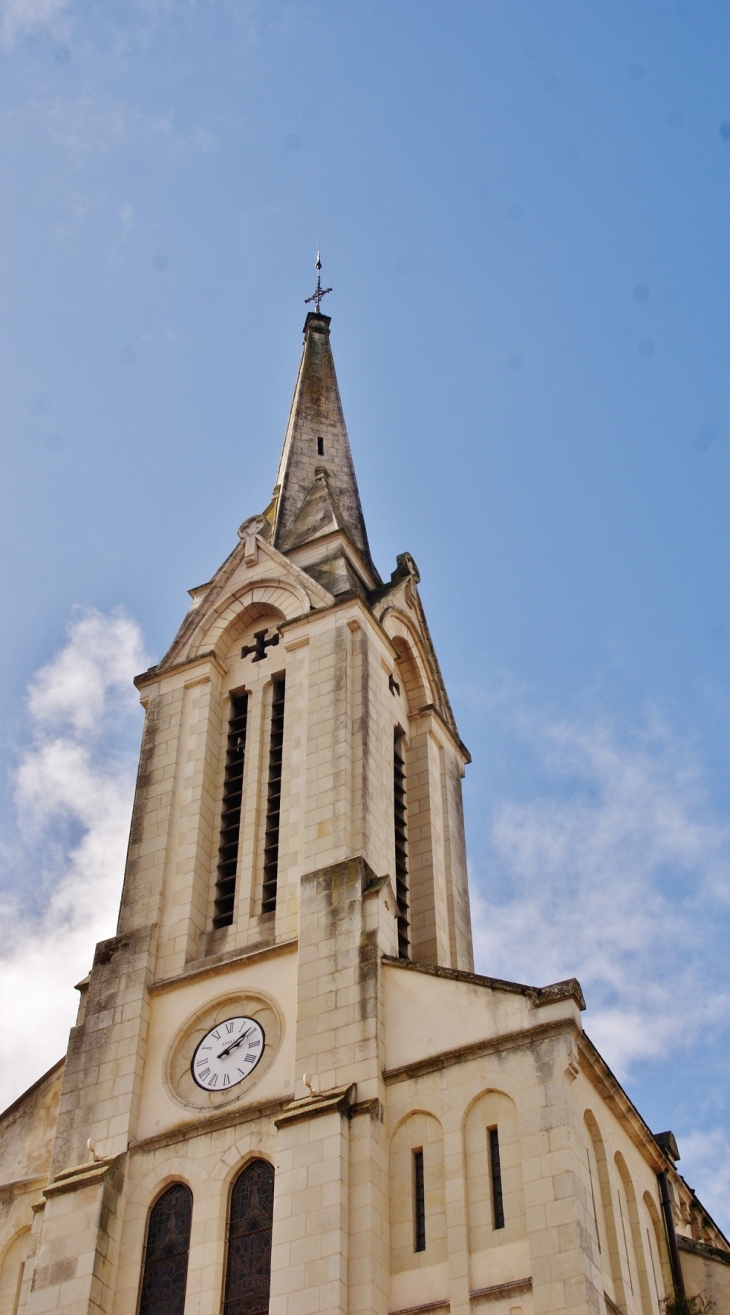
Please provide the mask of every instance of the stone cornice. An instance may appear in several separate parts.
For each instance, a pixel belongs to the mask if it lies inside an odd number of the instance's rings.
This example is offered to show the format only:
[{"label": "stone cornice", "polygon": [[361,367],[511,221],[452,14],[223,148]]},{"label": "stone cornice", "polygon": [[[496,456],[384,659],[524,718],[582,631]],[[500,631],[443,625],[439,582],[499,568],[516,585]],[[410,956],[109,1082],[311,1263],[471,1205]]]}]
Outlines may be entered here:
[{"label": "stone cornice", "polygon": [[466,983],[526,997],[536,1008],[566,999],[573,999],[581,1011],[587,1007],[579,982],[574,978],[569,979],[543,987],[537,987],[489,977],[465,971],[430,965],[421,964],[410,960],[388,956],[382,956],[382,962],[392,966],[406,970]]},{"label": "stone cornice", "polygon": [[43,1194],[46,1198],[95,1185],[104,1180],[117,1157],[107,1157],[74,1167],[57,1175],[51,1183],[44,1189]]},{"label": "stone cornice", "polygon": [[354,1083],[347,1086],[310,1096],[287,1105],[280,1116],[274,1120],[276,1128],[281,1128],[302,1121],[336,1112],[349,1116],[355,1101],[356,1087]]},{"label": "stone cornice", "polygon": [[186,1123],[180,1124],[165,1132],[141,1139],[129,1141],[128,1149],[130,1154],[136,1154],[150,1152],[185,1141],[203,1134],[208,1134],[261,1119],[270,1119],[286,1108],[289,1102],[289,1095],[228,1110],[219,1114],[212,1113]]},{"label": "stone cornice", "polygon": [[220,675],[225,677],[228,672],[213,648],[206,651],[163,668],[159,664],[134,677],[134,683],[139,691],[148,685],[168,678],[201,663],[208,662],[212,663]]},{"label": "stone cornice", "polygon": [[46,1185],[48,1181],[47,1174],[43,1176],[33,1177],[17,1179],[0,1185],[0,1200],[8,1196],[21,1195],[25,1193],[38,1190]]},{"label": "stone cornice", "polygon": [[184,984],[205,979],[224,971],[230,971],[248,963],[257,962],[283,954],[294,952],[298,946],[298,940],[295,938],[287,941],[247,947],[233,952],[229,956],[223,955],[211,956],[210,959],[195,961],[180,973],[172,977],[152,982],[149,987],[150,994],[160,994]]},{"label": "stone cornice", "polygon": [[730,1252],[700,1241],[689,1238],[681,1234],[677,1234],[677,1242],[679,1249],[695,1254],[704,1258],[730,1266]]},{"label": "stone cornice", "polygon": [[469,1295],[471,1301],[496,1301],[506,1297],[532,1291],[533,1281],[531,1275],[521,1279],[512,1280],[471,1291]]},{"label": "stone cornice", "polygon": [[564,1018],[509,1033],[505,1033],[402,1065],[395,1068],[383,1070],[383,1080],[389,1085],[418,1077],[477,1059],[497,1051],[529,1047],[533,1042],[563,1033],[573,1036],[580,1035],[580,1031],[573,1018]]},{"label": "stone cornice", "polygon": [[653,1134],[589,1037],[582,1031],[577,1041],[581,1069],[599,1092],[604,1100],[636,1146],[642,1153],[656,1173],[667,1169],[677,1181],[681,1181],[671,1162],[656,1142]]}]

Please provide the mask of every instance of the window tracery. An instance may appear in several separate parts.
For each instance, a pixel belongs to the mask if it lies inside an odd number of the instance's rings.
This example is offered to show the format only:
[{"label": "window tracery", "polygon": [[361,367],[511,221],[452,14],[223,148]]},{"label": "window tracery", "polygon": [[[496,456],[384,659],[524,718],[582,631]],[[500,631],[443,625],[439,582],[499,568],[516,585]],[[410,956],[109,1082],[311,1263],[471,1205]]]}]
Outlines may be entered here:
[{"label": "window tracery", "polygon": [[160,1196],[150,1212],[147,1230],[139,1310],[139,1315],[183,1315],[187,1275],[193,1198],[190,1190],[184,1183],[174,1183]]},{"label": "window tracery", "polygon": [[223,1309],[224,1315],[267,1315],[269,1307],[274,1181],[274,1170],[268,1162],[258,1159],[250,1162],[237,1177],[232,1188],[229,1216],[227,1260]]}]

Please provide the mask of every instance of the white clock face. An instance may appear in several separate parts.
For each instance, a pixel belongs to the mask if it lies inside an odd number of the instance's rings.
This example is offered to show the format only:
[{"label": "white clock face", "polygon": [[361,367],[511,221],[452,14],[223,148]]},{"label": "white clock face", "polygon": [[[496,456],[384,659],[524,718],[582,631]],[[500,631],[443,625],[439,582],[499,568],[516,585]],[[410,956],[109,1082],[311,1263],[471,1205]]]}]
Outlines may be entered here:
[{"label": "white clock face", "polygon": [[207,1091],[221,1091],[230,1089],[244,1080],[255,1069],[263,1054],[265,1042],[264,1030],[257,1021],[249,1017],[238,1016],[227,1019],[216,1025],[202,1038],[195,1050],[191,1063],[191,1073],[195,1084]]}]

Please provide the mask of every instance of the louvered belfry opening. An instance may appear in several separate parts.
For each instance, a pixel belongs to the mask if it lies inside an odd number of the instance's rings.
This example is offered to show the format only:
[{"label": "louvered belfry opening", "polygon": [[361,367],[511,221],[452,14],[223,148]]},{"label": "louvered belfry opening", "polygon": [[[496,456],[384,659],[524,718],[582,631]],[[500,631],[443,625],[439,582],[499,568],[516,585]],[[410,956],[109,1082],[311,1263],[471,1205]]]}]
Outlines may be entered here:
[{"label": "louvered belfry opening", "polygon": [[244,693],[232,696],[227,740],[225,769],[213,923],[214,929],[232,925],[237,871],[247,722],[248,695]]},{"label": "louvered belfry opening", "polygon": [[270,738],[269,769],[264,850],[262,913],[272,913],[276,910],[278,870],[283,743],[285,695],[285,678],[281,676],[273,680]]},{"label": "louvered belfry opening", "polygon": [[397,915],[398,947],[399,958],[410,958],[407,824],[406,790],[405,785],[405,765],[403,753],[403,732],[396,728],[394,736],[394,822],[395,844],[395,868]]}]

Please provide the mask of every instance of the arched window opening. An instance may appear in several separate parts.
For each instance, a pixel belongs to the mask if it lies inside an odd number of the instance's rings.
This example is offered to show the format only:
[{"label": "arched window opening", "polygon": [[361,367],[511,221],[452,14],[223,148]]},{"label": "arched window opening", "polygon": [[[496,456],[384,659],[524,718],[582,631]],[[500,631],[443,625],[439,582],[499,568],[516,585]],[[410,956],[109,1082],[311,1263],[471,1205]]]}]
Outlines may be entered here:
[{"label": "arched window opening", "polygon": [[610,1297],[619,1308],[626,1309],[628,1302],[628,1277],[624,1277],[619,1240],[620,1221],[614,1208],[612,1185],[604,1142],[594,1115],[588,1109],[584,1114],[584,1120],[588,1135],[589,1164],[591,1169],[591,1179],[595,1168],[598,1185],[596,1200],[598,1211],[597,1225],[600,1238],[602,1232],[601,1257],[605,1289]]},{"label": "arched window opening", "polygon": [[395,1275],[441,1263],[448,1259],[447,1240],[443,1128],[437,1118],[425,1112],[417,1111],[409,1115],[396,1130],[391,1141],[390,1154],[390,1218],[391,1272]]},{"label": "arched window opening", "polygon": [[217,872],[215,906],[213,925],[215,929],[231,925],[233,921],[242,800],[248,706],[248,694],[242,693],[231,697],[227,742]]},{"label": "arched window opening", "polygon": [[263,880],[262,913],[272,913],[276,911],[278,872],[284,724],[285,696],[285,676],[274,678],[272,690],[268,787],[266,809]]},{"label": "arched window opening", "polygon": [[[466,1195],[474,1287],[488,1286],[492,1263],[489,1253],[495,1247],[526,1242],[527,1232],[518,1111],[512,1099],[504,1092],[488,1091],[478,1096],[467,1111],[464,1121],[464,1144],[466,1171]],[[529,1263],[524,1246],[524,1263]]]},{"label": "arched window opening", "polygon": [[396,888],[398,951],[398,957],[406,959],[410,957],[408,857],[408,843],[405,764],[403,748],[404,740],[403,732],[396,727],[394,733],[393,779],[394,803],[395,882]]},{"label": "arched window opening", "polygon": [[16,1315],[19,1306],[20,1292],[24,1274],[25,1261],[30,1233],[30,1228],[26,1228],[16,1235],[6,1250],[0,1270],[0,1315]]},{"label": "arched window opening", "polygon": [[183,1183],[173,1183],[159,1198],[150,1212],[144,1256],[139,1315],[183,1315],[185,1299],[193,1199],[190,1189]]},{"label": "arched window opening", "polygon": [[225,1315],[267,1315],[269,1307],[274,1183],[274,1170],[268,1162],[258,1159],[250,1162],[235,1180],[231,1195],[228,1235],[228,1247],[223,1311]]},{"label": "arched window opening", "polygon": [[[629,1243],[626,1239],[626,1247],[630,1286],[633,1293],[634,1289],[631,1273],[633,1267],[638,1279],[638,1302],[643,1315],[654,1315],[641,1224],[635,1191],[628,1167],[620,1152],[615,1153],[615,1162],[625,1197],[628,1217],[624,1222],[624,1228],[630,1234],[631,1246],[631,1253],[629,1257]],[[621,1197],[619,1192],[619,1205],[622,1210]]]},{"label": "arched window opening", "polygon": [[498,1125],[488,1129],[489,1153],[492,1192],[493,1230],[502,1229],[505,1225],[503,1194]]}]

